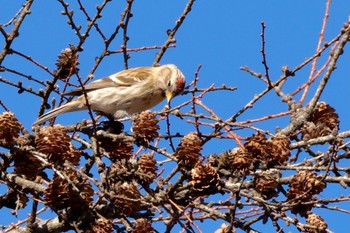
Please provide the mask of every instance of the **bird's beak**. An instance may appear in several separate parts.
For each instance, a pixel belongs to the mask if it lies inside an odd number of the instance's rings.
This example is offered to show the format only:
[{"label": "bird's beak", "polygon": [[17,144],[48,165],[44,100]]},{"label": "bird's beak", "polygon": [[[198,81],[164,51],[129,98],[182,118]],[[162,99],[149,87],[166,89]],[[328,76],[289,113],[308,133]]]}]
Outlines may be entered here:
[{"label": "bird's beak", "polygon": [[168,91],[166,91],[166,94],[167,102],[170,103],[170,101],[173,97],[173,96],[172,92]]}]

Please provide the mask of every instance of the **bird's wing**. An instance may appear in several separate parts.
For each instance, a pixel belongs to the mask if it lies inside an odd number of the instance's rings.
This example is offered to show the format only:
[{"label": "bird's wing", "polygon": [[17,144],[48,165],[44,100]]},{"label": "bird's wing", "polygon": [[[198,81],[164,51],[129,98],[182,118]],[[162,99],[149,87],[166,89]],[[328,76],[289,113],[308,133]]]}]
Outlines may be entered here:
[{"label": "bird's wing", "polygon": [[[125,87],[130,86],[136,83],[145,81],[148,78],[152,75],[152,69],[154,69],[154,67],[137,67],[139,68],[135,68],[127,70],[126,70],[113,74],[108,77],[97,80],[85,86],[84,89],[87,93],[94,90],[101,89],[109,87],[119,87],[123,86]],[[76,96],[84,94],[81,87],[77,88],[77,89],[64,93],[64,95]]]}]

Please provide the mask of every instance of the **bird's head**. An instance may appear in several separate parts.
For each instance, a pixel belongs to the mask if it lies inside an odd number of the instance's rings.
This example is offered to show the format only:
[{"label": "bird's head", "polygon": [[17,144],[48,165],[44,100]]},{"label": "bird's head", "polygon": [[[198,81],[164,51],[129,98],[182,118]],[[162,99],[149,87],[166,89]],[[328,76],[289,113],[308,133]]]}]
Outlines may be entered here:
[{"label": "bird's head", "polygon": [[162,81],[162,88],[165,94],[168,104],[171,100],[171,99],[178,95],[179,95],[184,91],[185,85],[185,78],[183,74],[176,66],[172,64],[167,64],[169,65],[163,65],[159,67],[159,74],[160,78]]}]

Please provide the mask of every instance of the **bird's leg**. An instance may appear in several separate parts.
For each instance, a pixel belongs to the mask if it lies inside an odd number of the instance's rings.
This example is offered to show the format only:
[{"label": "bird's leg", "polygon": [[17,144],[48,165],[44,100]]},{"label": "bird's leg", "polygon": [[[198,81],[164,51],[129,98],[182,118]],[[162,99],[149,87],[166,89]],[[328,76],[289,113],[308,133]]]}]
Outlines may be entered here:
[{"label": "bird's leg", "polygon": [[98,112],[99,115],[104,116],[108,119],[108,122],[102,122],[105,124],[103,128],[102,126],[102,129],[109,133],[118,134],[120,134],[124,129],[124,125],[120,122],[117,120],[115,120],[114,116],[111,114],[106,114],[102,112]]}]

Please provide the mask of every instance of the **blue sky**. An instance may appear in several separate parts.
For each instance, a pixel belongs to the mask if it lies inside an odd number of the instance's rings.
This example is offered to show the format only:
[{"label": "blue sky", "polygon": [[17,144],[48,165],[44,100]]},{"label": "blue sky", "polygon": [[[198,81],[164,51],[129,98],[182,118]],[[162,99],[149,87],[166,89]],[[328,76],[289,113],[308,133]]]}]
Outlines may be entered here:
[{"label": "blue sky", "polygon": [[[275,81],[282,75],[281,68],[287,65],[292,69],[315,53],[324,14],[326,1],[313,0],[305,1],[299,0],[289,1],[233,1],[229,0],[217,1],[202,0],[196,2],[184,23],[176,35],[176,48],[169,49],[160,63],[174,63],[183,71],[189,83],[193,78],[198,65],[202,65],[199,75],[200,80],[198,86],[204,88],[212,84],[238,87],[236,92],[217,92],[209,94],[202,100],[222,118],[226,119],[235,113],[257,94],[265,88],[265,84],[256,78],[241,70],[240,67],[247,66],[257,72],[264,73],[261,55],[261,21],[265,22],[266,52],[271,80]],[[57,1],[36,0],[33,5],[31,14],[20,29],[20,36],[11,47],[30,56],[51,70],[55,69],[56,56],[70,44],[77,44],[77,38],[66,22],[66,17],[60,14],[62,7]],[[162,45],[166,39],[166,30],[172,28],[187,2],[183,0],[173,1],[154,0],[154,1],[135,1],[132,11],[135,16],[131,19],[128,31],[130,39],[128,45],[130,49],[145,46]],[[334,107],[340,118],[340,131],[347,131],[350,127],[349,121],[350,113],[348,104],[350,84],[349,79],[350,74],[349,53],[345,51],[321,99]],[[28,130],[36,118],[41,101],[38,97],[25,93],[18,95],[16,89],[0,82],[0,98],[24,125]],[[337,35],[350,14],[350,1],[332,1],[325,35],[325,41],[329,41]],[[281,112],[287,111],[287,106],[272,92],[236,120],[243,121]],[[101,39],[93,29],[80,56],[80,75],[84,78],[89,74],[95,62],[95,58],[101,54],[104,46]],[[51,78],[47,73],[25,60],[10,54],[2,65],[17,70],[41,80],[47,80]],[[110,35],[120,18],[120,14],[125,7],[124,1],[112,1],[108,9],[98,23],[105,34]],[[94,74],[96,78],[104,77],[123,69],[123,60],[122,53],[105,58]],[[152,65],[157,50],[130,53],[129,67],[148,66]],[[1,2],[0,15],[0,24],[6,24],[20,7],[23,1],[7,1],[7,3]],[[321,210],[333,232],[345,232],[339,222],[349,219],[347,215],[331,211]],[[285,84],[283,91],[291,92],[307,80],[311,66],[307,65]],[[85,111],[63,115],[57,118],[56,123],[71,124],[89,116]],[[289,117],[260,123],[255,125],[273,133],[277,125],[282,128],[288,124]],[[211,142],[204,149],[203,154],[217,153],[237,146],[231,141],[224,141],[219,147]],[[182,123],[175,118],[174,126],[181,133],[194,132],[194,127],[189,124],[178,126]],[[84,30],[86,21],[77,8],[74,0],[69,5],[75,9],[75,17]],[[220,223],[200,225],[207,233],[217,229]],[[95,13],[95,7],[101,1],[93,1],[84,4],[91,14]],[[0,73],[1,77],[14,81],[23,79],[11,73]],[[119,50],[122,39],[121,33],[111,45],[112,50]],[[173,102],[174,106],[190,99],[190,95],[177,97]],[[36,90],[43,87],[23,80],[24,87],[30,85]],[[14,218],[0,220],[0,225],[16,221]],[[336,191],[348,196],[348,190],[342,190],[335,184]],[[316,89],[313,85],[306,100],[310,99]],[[249,136],[253,131],[238,132],[243,136]],[[261,226],[261,232],[268,232],[272,228]],[[326,56],[321,56],[318,68],[322,66]],[[166,103],[162,103],[153,109],[160,110]],[[293,232],[297,232],[295,228],[286,228]],[[333,195],[330,190],[323,195]],[[0,44],[5,43],[0,36]]]}]

